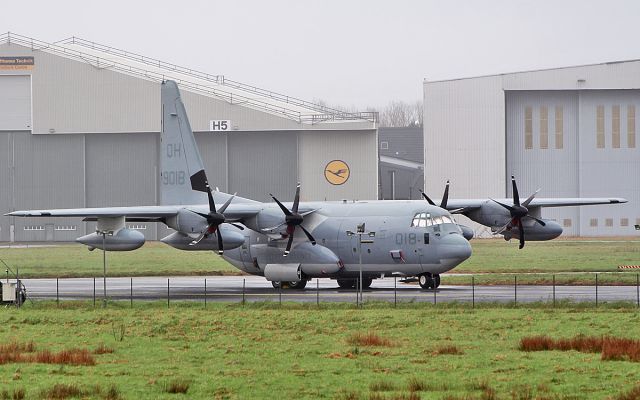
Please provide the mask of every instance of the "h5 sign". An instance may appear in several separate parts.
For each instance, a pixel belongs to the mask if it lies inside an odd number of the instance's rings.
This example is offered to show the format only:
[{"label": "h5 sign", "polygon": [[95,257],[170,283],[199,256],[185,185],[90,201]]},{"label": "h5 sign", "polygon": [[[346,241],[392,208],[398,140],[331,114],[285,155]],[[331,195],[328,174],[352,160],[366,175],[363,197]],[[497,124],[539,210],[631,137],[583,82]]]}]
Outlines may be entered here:
[{"label": "h5 sign", "polygon": [[231,121],[229,120],[210,120],[210,131],[230,131],[231,129]]}]

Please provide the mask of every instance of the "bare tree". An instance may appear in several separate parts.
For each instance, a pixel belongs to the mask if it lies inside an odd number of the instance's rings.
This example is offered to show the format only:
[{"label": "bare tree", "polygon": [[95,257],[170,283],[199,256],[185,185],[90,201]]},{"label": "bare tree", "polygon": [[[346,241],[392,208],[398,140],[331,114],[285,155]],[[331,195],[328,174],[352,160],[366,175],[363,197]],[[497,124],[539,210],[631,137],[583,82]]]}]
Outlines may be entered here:
[{"label": "bare tree", "polygon": [[397,127],[422,126],[423,120],[422,102],[418,101],[412,104],[406,103],[402,101],[393,101],[384,108],[380,114],[380,126],[385,127]]},{"label": "bare tree", "polygon": [[[374,107],[367,107],[365,111],[370,112],[379,112],[380,127],[398,127],[423,126],[423,104],[420,100],[413,103],[407,103],[403,101],[392,101],[380,111]],[[319,99],[314,99],[313,102],[318,105],[340,111],[350,113],[357,113],[359,110],[355,106],[347,107],[336,105],[329,105],[326,101]]]}]

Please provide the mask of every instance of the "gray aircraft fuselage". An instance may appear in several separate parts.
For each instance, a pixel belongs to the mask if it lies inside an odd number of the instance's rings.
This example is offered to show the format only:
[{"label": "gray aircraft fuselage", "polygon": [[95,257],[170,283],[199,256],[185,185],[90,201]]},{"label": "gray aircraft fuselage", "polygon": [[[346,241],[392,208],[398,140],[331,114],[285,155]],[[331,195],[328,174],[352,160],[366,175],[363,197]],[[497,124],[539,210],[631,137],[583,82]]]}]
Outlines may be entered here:
[{"label": "gray aircraft fuselage", "polygon": [[[361,267],[364,275],[370,277],[395,275],[415,276],[425,273],[438,274],[449,271],[471,256],[471,247],[447,211],[420,201],[345,201],[335,202],[302,203],[305,209],[317,210],[305,217],[305,225],[318,242],[314,246],[301,236],[287,257],[283,256],[283,240],[278,236],[284,236],[284,232],[259,234],[266,226],[272,226],[283,218],[279,208],[268,203],[255,217],[244,222],[250,229],[241,231],[245,238],[241,246],[224,252],[224,258],[238,268],[250,274],[263,275],[267,264],[299,263],[305,278],[322,277],[354,277],[358,275]],[[366,231],[361,244],[359,235],[349,235],[347,231],[356,232],[357,226],[365,222]],[[413,224],[415,215],[424,215],[423,221],[429,218],[432,222]],[[368,232],[374,232],[376,236],[370,236]]]}]

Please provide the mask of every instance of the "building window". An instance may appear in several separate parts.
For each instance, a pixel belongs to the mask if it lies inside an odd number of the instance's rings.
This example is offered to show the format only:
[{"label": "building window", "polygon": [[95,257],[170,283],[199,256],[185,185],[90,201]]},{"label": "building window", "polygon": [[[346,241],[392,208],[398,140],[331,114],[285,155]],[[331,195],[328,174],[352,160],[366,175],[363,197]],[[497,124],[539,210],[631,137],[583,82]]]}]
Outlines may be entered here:
[{"label": "building window", "polygon": [[571,227],[572,225],[572,220],[570,219],[564,219],[563,222],[563,226],[566,227]]},{"label": "building window", "polygon": [[620,106],[615,104],[612,108],[612,148],[620,148]]},{"label": "building window", "polygon": [[593,218],[591,219],[590,220],[590,227],[597,227],[598,225],[598,220],[597,218]]},{"label": "building window", "polygon": [[555,149],[563,149],[563,106],[556,106],[555,109]]},{"label": "building window", "polygon": [[383,150],[388,150],[389,148],[389,143],[386,141],[382,141],[380,144],[380,149]]},{"label": "building window", "polygon": [[620,221],[620,226],[623,227],[627,227],[629,224],[629,219],[627,218],[621,218]]},{"label": "building window", "polygon": [[635,105],[628,105],[627,112],[627,134],[628,148],[636,148],[636,136],[635,129],[636,131],[635,122]]},{"label": "building window", "polygon": [[129,224],[128,223],[127,228],[137,230],[145,230],[147,229],[147,225],[143,224]]},{"label": "building window", "polygon": [[75,231],[77,230],[77,226],[73,225],[68,225],[70,226],[64,225],[66,226],[55,226],[55,231]]},{"label": "building window", "polygon": [[24,229],[26,231],[43,231],[45,230],[44,226],[25,226]]},{"label": "building window", "polygon": [[605,220],[605,226],[608,227],[613,227],[613,220],[612,218],[608,218],[606,219]]},{"label": "building window", "polygon": [[598,105],[596,115],[596,126],[597,144],[597,148],[605,148],[604,120],[604,105]]},{"label": "building window", "polygon": [[525,109],[525,149],[533,149],[533,136],[532,113],[532,107],[528,105]]},{"label": "building window", "polygon": [[548,149],[548,108],[545,106],[541,106],[540,111],[540,149]]}]

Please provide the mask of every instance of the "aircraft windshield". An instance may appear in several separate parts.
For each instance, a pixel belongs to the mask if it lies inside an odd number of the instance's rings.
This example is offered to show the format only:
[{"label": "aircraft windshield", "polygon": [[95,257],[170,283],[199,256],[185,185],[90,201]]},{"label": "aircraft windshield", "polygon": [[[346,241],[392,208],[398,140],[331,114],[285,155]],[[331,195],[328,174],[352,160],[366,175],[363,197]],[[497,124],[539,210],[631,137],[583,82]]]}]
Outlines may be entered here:
[{"label": "aircraft windshield", "polygon": [[455,224],[451,217],[447,215],[437,216],[432,217],[431,214],[423,212],[424,213],[417,213],[412,220],[411,227],[427,227],[436,225],[447,224]]}]

